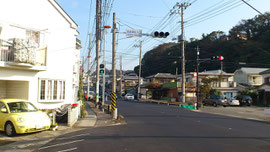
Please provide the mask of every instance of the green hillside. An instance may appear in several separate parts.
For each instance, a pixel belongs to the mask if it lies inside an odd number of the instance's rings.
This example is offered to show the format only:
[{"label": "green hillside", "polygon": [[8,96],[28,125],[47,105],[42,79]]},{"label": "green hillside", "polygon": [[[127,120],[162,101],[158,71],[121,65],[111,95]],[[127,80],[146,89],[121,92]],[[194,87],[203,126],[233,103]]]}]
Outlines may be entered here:
[{"label": "green hillside", "polygon": [[[248,20],[242,20],[239,24],[235,26],[230,30],[228,35],[221,31],[214,31],[209,34],[203,34],[202,39],[198,40],[194,39],[186,42],[186,47],[185,51],[186,55],[186,72],[195,71],[196,47],[199,46],[200,50],[200,59],[209,58],[212,56],[224,56],[223,66],[224,71],[229,72],[234,72],[238,68],[242,66],[249,67],[265,67],[270,68],[270,13],[265,13],[263,16],[261,15]],[[175,74],[177,69],[179,74],[181,70],[181,61],[180,63],[181,51],[180,44],[174,43],[169,43],[160,45],[156,48],[149,51],[145,54],[142,60],[142,75],[143,77],[161,72],[165,72]],[[220,62],[213,62],[208,62],[202,63],[200,67],[200,71],[209,70],[220,69]],[[134,68],[135,72],[138,72],[138,66]]]}]

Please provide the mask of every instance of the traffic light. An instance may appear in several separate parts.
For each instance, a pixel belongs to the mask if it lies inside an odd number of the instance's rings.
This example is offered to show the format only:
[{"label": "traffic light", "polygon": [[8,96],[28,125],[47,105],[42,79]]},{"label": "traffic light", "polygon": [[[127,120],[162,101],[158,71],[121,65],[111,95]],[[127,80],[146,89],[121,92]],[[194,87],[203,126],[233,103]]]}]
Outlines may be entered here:
[{"label": "traffic light", "polygon": [[100,74],[104,74],[104,69],[100,69]]},{"label": "traffic light", "polygon": [[217,61],[217,60],[221,61],[225,59],[224,58],[223,56],[212,56],[211,59],[213,61]]},{"label": "traffic light", "polygon": [[104,74],[105,70],[104,69],[104,64],[100,64],[100,74]]},{"label": "traffic light", "polygon": [[163,38],[167,38],[165,37],[169,36],[169,32],[160,32],[156,31],[151,35],[154,37]]}]

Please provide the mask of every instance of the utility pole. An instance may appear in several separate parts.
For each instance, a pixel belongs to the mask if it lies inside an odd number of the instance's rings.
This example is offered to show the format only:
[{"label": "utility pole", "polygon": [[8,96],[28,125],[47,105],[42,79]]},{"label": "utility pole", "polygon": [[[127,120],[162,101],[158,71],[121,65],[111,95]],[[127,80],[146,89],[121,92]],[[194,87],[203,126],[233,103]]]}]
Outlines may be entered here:
[{"label": "utility pole", "polygon": [[116,72],[115,63],[116,47],[116,14],[114,11],[113,16],[113,26],[112,33],[113,31],[112,42],[112,92],[114,92],[115,94],[116,90]]},{"label": "utility pole", "polygon": [[185,47],[184,32],[184,9],[185,9],[192,4],[187,3],[183,3],[181,4],[177,3],[176,6],[179,6],[177,7],[181,8],[181,44],[182,60],[182,102],[186,103],[185,102],[185,95],[186,97],[185,92]]},{"label": "utility pole", "polygon": [[100,32],[101,16],[101,0],[96,0],[96,101],[95,106],[98,107],[99,97],[99,64],[100,48],[100,36],[101,32]]},{"label": "utility pole", "polygon": [[138,85],[138,92],[137,96],[138,100],[139,100],[141,92],[141,86],[140,88],[141,84],[141,62],[142,48],[142,41],[140,41],[140,49],[139,64],[139,70]]},{"label": "utility pole", "polygon": [[199,48],[197,45],[197,52],[196,67],[196,77],[197,75],[196,80],[196,98],[195,109],[198,110],[199,96],[199,63],[200,65],[199,60],[199,55],[200,51],[199,53]]},{"label": "utility pole", "polygon": [[106,73],[106,64],[105,51],[106,47],[105,42],[106,28],[104,28],[103,34],[104,42],[103,40],[104,45],[103,52],[103,60],[104,68],[103,79],[103,83],[102,88],[103,86],[102,91],[102,110],[104,113],[104,109],[105,97],[105,87],[106,83],[105,79]]},{"label": "utility pole", "polygon": [[89,34],[89,46],[88,61],[88,65],[87,80],[87,99],[89,95],[90,85],[90,66],[91,62],[90,64],[91,60],[90,61],[91,57],[91,34]]},{"label": "utility pole", "polygon": [[120,94],[122,97],[122,76],[123,78],[122,74],[123,76],[122,67],[122,56],[120,56]]}]

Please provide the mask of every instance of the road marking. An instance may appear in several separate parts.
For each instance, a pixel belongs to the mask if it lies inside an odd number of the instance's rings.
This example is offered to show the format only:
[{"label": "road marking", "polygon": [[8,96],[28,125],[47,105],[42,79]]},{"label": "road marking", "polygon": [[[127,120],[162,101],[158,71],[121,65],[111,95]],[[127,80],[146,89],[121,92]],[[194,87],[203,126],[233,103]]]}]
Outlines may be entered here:
[{"label": "road marking", "polygon": [[71,138],[83,136],[88,135],[90,134],[88,132],[87,134],[83,134],[77,135],[70,137],[66,137],[58,138],[57,140],[70,139]]},{"label": "road marking", "polygon": [[69,142],[58,144],[48,146],[39,148],[39,150],[45,149],[53,147],[65,145],[77,142],[84,141],[84,139],[80,139],[82,140],[77,140]]},{"label": "road marking", "polygon": [[59,152],[63,152],[72,151],[77,149],[77,147],[73,148],[67,149],[66,150],[56,151]]}]

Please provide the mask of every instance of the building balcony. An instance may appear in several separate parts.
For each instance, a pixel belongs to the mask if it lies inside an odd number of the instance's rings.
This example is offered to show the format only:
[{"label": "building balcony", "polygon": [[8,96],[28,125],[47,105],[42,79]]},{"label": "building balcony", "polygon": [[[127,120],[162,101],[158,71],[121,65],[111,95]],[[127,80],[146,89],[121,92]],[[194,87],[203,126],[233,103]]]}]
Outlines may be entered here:
[{"label": "building balcony", "polygon": [[0,43],[0,67],[7,68],[21,69],[28,70],[41,71],[45,71],[46,69],[46,61],[47,51],[47,47],[38,47],[40,48],[35,47],[29,48],[30,47],[25,47],[15,48],[13,44],[12,43],[8,45],[4,45]]}]

